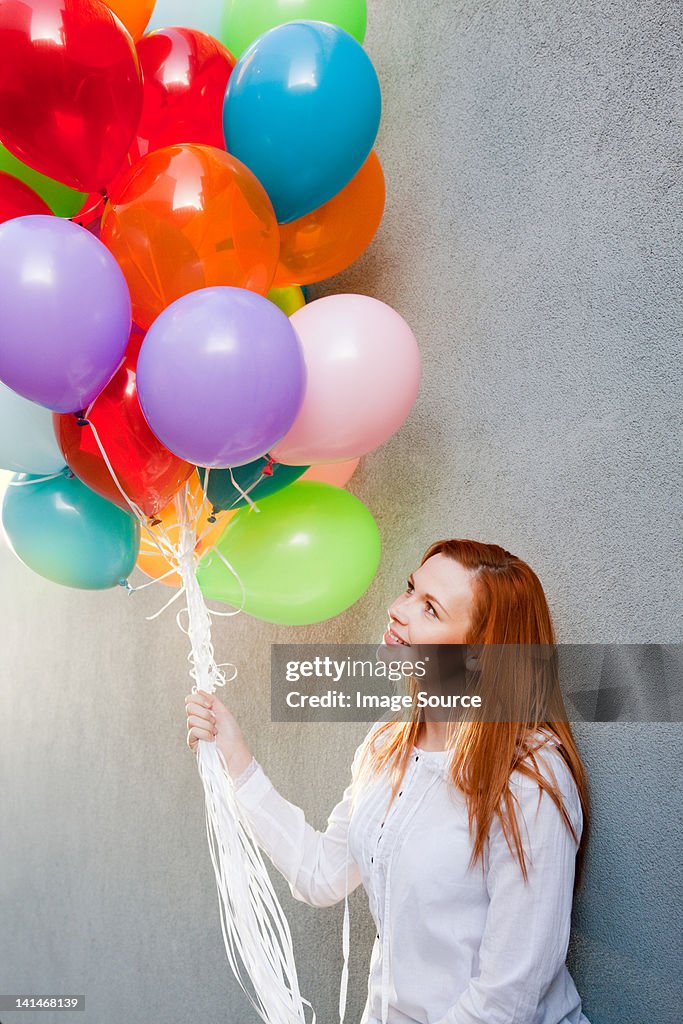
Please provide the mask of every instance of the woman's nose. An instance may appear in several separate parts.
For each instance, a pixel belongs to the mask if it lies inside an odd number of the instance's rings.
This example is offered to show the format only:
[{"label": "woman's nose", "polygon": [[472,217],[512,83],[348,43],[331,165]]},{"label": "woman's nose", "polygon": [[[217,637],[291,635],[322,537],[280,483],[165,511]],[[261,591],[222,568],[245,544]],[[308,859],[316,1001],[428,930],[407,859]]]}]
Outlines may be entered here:
[{"label": "woman's nose", "polygon": [[403,625],[405,625],[405,610],[402,606],[402,601],[399,597],[388,610],[390,617],[396,620]]}]

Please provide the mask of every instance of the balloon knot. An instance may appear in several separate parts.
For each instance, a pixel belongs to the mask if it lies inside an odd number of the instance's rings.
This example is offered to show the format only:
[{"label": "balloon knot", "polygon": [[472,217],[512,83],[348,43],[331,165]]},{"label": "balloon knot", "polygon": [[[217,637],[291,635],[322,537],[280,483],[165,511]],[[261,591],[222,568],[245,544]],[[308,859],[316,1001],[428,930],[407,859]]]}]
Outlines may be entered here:
[{"label": "balloon knot", "polygon": [[150,526],[154,527],[160,525],[162,521],[162,520],[155,516],[150,520]]},{"label": "balloon knot", "polygon": [[102,214],[108,197],[104,192],[92,192],[87,197],[82,207],[75,215],[70,218],[71,222],[87,229],[89,229]]},{"label": "balloon knot", "polygon": [[75,475],[73,471],[69,468],[68,468],[64,476],[68,479],[74,479]]},{"label": "balloon knot", "polygon": [[266,466],[262,470],[262,474],[265,476],[273,476],[273,466],[276,460],[269,456]]}]

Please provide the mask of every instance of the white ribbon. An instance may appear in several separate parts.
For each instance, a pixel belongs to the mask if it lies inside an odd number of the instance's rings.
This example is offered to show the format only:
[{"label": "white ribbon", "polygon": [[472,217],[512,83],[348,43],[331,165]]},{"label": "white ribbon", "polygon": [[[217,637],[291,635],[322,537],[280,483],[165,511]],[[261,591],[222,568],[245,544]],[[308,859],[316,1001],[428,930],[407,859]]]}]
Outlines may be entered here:
[{"label": "white ribbon", "polygon": [[[305,1005],[312,1010],[311,1024],[317,1024],[311,1003],[300,994],[290,928],[276,895],[255,837],[246,818],[241,815],[235,798],[234,783],[215,741],[198,741],[197,764],[204,789],[207,838],[219,896],[220,921],[227,958],[239,984],[265,1024],[306,1024]],[[179,537],[175,543],[162,525],[153,532],[139,507],[131,501],[120,484],[92,422],[88,423],[114,482],[155,546],[182,580],[182,586],[152,618],[156,617],[184,593],[187,602],[175,617],[179,627],[190,639],[190,675],[194,680],[192,693],[200,689],[210,694],[227,682],[222,668],[232,663],[216,664],[211,636],[211,616],[240,614],[247,594],[239,574],[217,548],[216,552],[241,586],[242,606],[232,611],[222,612],[208,609],[197,580],[197,520],[207,500],[209,469],[205,472],[202,501],[198,507],[187,482],[174,498],[179,524]],[[232,478],[234,485],[254,509],[259,510]],[[186,611],[188,618],[187,629],[181,625],[180,615]],[[251,986],[246,985],[240,964],[245,967]],[[231,681],[238,675],[235,665]]]}]

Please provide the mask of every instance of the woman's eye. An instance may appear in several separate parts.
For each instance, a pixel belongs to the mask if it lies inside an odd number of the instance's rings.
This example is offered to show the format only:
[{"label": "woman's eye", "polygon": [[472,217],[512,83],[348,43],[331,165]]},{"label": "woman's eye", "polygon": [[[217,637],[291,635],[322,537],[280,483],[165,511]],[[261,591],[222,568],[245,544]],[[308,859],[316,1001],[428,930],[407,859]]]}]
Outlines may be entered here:
[{"label": "woman's eye", "polygon": [[[438,618],[438,616],[434,608],[430,602],[426,602],[426,609],[433,617]],[[413,585],[408,581],[406,588],[406,592],[409,593],[413,591],[414,589]]]}]

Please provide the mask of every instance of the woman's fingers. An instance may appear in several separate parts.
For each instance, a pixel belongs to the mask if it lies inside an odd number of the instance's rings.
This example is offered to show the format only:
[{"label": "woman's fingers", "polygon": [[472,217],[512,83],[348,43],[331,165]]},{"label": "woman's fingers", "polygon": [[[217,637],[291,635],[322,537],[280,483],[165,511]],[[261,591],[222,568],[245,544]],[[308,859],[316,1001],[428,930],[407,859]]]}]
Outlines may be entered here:
[{"label": "woman's fingers", "polygon": [[189,748],[195,753],[199,740],[217,741],[217,726],[216,715],[212,707],[215,698],[201,691],[187,695],[185,699],[188,732],[186,741]]},{"label": "woman's fingers", "polygon": [[204,731],[213,738],[216,733],[216,728],[215,723],[206,720],[206,718],[193,714],[188,716],[187,721],[188,725],[188,729],[194,727]]},{"label": "woman's fingers", "polygon": [[211,742],[215,740],[215,736],[208,732],[207,730],[196,727],[192,727],[188,732],[187,737],[187,744],[191,750],[195,748],[199,740],[205,740]]},{"label": "woman's fingers", "polygon": [[208,739],[211,743],[216,737],[206,729],[199,729],[196,725],[187,732],[187,742],[192,745],[190,741],[194,739]]},{"label": "woman's fingers", "polygon": [[185,703],[192,702],[208,707],[210,707],[212,702],[211,696],[201,691],[188,694],[185,698]]},{"label": "woman's fingers", "polygon": [[203,705],[193,702],[190,703],[186,704],[186,712],[187,716],[194,715],[207,721],[215,722],[215,713]]},{"label": "woman's fingers", "polygon": [[216,697],[200,690],[189,694],[185,698],[185,703],[192,702],[200,704],[207,707],[211,707]]}]

